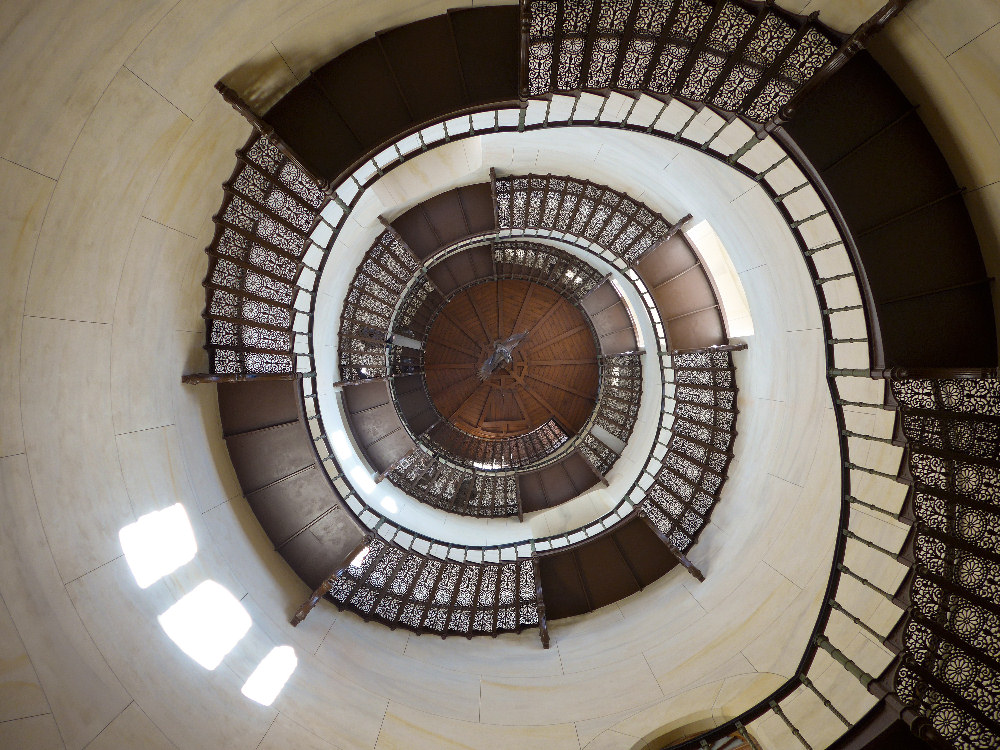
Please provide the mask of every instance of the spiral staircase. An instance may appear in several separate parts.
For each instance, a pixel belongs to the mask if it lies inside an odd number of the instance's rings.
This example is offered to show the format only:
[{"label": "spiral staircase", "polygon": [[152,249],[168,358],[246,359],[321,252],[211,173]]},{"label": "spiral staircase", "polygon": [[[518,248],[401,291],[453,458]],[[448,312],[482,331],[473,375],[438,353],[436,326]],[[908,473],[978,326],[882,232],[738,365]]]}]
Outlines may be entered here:
[{"label": "spiral staircase", "polygon": [[[254,113],[225,85],[219,90],[256,128],[227,183],[208,255],[206,323],[211,372],[187,380],[217,382],[224,433],[241,486],[272,544],[315,594],[293,616],[300,623],[323,597],[369,621],[422,633],[471,637],[534,629],[549,646],[549,621],[590,612],[644,589],[678,564],[703,577],[687,555],[723,495],[736,432],[739,375],[720,296],[680,217],[666,218],[629,194],[570,175],[491,173],[491,181],[448,189],[384,221],[345,292],[337,337],[337,383],[323,382],[316,365],[317,310],[320,283],[337,259],[336,240],[366,191],[393,169],[441,145],[486,135],[584,127],[627,131],[696,149],[756,181],[768,193],[799,245],[824,319],[827,375],[840,433],[842,507],[827,593],[795,677],[736,718],[669,746],[727,748],[816,743],[799,730],[791,705],[810,693],[847,732],[821,741],[835,747],[862,747],[907,725],[917,741],[940,747],[1000,747],[996,492],[1000,439],[991,294],[974,232],[952,173],[912,107],[861,46],[905,4],[891,2],[849,38],[769,3],[690,0],[529,0],[521,4],[454,11],[378,34],[323,65],[264,114]],[[430,335],[448,302],[480,284],[549,288],[588,322],[599,372],[592,410],[499,440],[457,429],[435,400],[427,376],[443,363]],[[462,516],[512,519],[570,502],[621,474],[641,402],[657,420],[640,469],[610,513],[587,525],[510,544],[458,544],[403,527],[369,501],[366,482],[344,470],[332,427],[344,423],[374,485],[386,480],[416,502]],[[860,722],[849,721],[810,675],[823,651],[879,702]],[[896,654],[881,674],[868,674],[830,638],[834,611]],[[839,594],[852,580],[899,609],[888,632],[854,616]],[[858,508],[890,517],[910,529],[899,548],[885,549],[852,524]],[[907,568],[902,584],[848,566],[848,541]],[[843,408],[895,411],[896,433],[888,439],[850,429]],[[903,447],[896,474],[851,461],[860,440]],[[867,474],[905,486],[903,506],[852,490]],[[885,379],[883,401],[850,401],[851,380]],[[864,313],[865,338],[838,336],[838,320],[858,309]],[[841,367],[844,345],[866,344],[869,367]],[[652,359],[660,380],[655,404],[644,396],[642,363]],[[654,337],[643,342],[628,299],[639,299]],[[469,350],[468,359],[445,364],[475,369],[481,353]],[[497,339],[508,329],[498,302]]]}]

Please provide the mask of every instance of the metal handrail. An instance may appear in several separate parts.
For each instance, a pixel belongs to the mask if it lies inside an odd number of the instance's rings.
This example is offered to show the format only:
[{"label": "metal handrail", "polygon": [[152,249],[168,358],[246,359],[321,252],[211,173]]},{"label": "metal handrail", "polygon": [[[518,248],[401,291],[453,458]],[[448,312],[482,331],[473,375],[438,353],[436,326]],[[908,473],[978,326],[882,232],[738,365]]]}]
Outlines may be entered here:
[{"label": "metal handrail", "polygon": [[[819,648],[816,641],[825,630],[833,607],[829,602],[835,602],[847,539],[843,534],[838,534],[829,577],[823,603],[811,638],[796,671],[797,675],[805,676]],[[778,705],[804,684],[798,676],[786,682],[766,698],[734,719],[678,748],[698,748],[702,739],[710,742],[745,727],[769,713],[774,713],[771,703]],[[848,438],[842,433],[846,428],[836,383],[834,345],[828,342],[826,349],[827,364],[831,372],[828,382],[839,434],[840,451],[845,465],[841,473],[842,499],[839,528],[849,529],[850,513],[850,470],[847,466],[849,453]],[[709,156],[727,164],[752,179],[757,179],[759,174],[731,159],[732,154],[726,154],[680,136],[649,131],[645,127],[623,123],[582,123],[578,121],[574,125],[585,125],[593,127],[612,127],[666,138],[701,150]],[[799,230],[803,222],[790,214],[776,191],[771,188],[766,179],[758,179],[758,183],[775,202],[799,246],[811,278],[819,279],[810,248]],[[818,305],[823,313],[824,340],[832,341],[831,317],[839,311],[826,305],[821,285],[815,285]],[[850,237],[847,229],[829,194],[824,191],[819,194],[829,211],[841,237]],[[517,545],[498,545],[483,549],[483,554],[494,552],[502,558],[505,552],[517,554]],[[522,130],[573,126],[546,119],[543,124],[524,124]],[[469,134],[451,133],[451,140],[479,135],[471,128]],[[800,154],[789,154],[797,165],[806,166]],[[536,546],[556,539],[550,538],[536,540]],[[498,129],[509,132],[517,130],[516,125]],[[654,442],[647,459],[648,463],[658,442]],[[544,103],[547,111],[552,106],[550,100]],[[636,489],[638,479],[626,497]],[[859,289],[859,297],[866,302],[865,297]],[[866,325],[870,327],[873,323],[866,317]],[[623,507],[624,502],[616,506],[616,511]],[[497,127],[484,132],[497,132]],[[589,537],[575,543],[585,543]],[[813,170],[803,169],[808,175]],[[779,140],[783,151],[788,152]],[[429,542],[434,541],[424,537]]]},{"label": "metal handrail", "polygon": [[[837,379],[850,375],[838,373],[835,367],[834,344],[827,343],[827,359],[829,370],[829,385],[838,427],[841,455],[845,458],[842,473],[843,500],[841,510],[840,529],[848,529],[850,520],[850,463],[847,459],[849,455],[844,418],[837,387]],[[798,674],[805,675],[818,649],[818,640],[823,636],[832,607],[829,602],[836,602],[836,592],[843,566],[843,558],[847,537],[842,534],[838,534],[826,596],[809,645],[800,662]],[[739,729],[769,713],[775,712],[770,702],[779,704],[803,684],[802,680],[796,677],[784,684],[764,701],[749,709],[735,719],[681,747],[697,747],[700,739],[710,740]],[[675,134],[663,133],[626,123],[611,122],[577,123],[576,125],[586,124],[591,127],[610,127],[646,133],[698,148],[708,155],[726,163],[751,178],[758,178],[759,174],[732,160],[732,156],[714,150]],[[476,550],[450,545],[444,546],[439,542],[423,535],[405,531],[409,535],[422,540],[430,547],[440,545],[445,552],[434,554],[433,548],[428,552],[437,557],[446,557],[454,551],[461,549],[466,556],[472,550],[474,557],[477,551],[484,557],[495,555],[499,559],[516,559],[522,556],[518,548],[528,546],[524,544],[497,545],[481,547]],[[773,190],[765,179],[761,178],[758,183],[774,200],[799,245],[811,276],[816,280],[820,278],[811,259],[811,250],[798,230],[803,223],[813,217],[794,219],[783,204],[781,197]],[[817,298],[823,317],[824,338],[829,342],[834,340],[831,332],[830,317],[842,309],[828,307],[822,294],[822,283],[816,287]],[[479,131],[471,123],[467,133],[454,130],[449,133],[450,141],[477,135],[481,132],[512,132],[518,129],[516,125],[497,126]],[[321,415],[317,414],[310,423],[315,443],[325,443],[325,452],[332,460],[333,452],[325,436]],[[378,533],[385,538],[387,518],[367,508],[358,513],[350,512],[362,528],[369,529],[374,524],[364,523],[362,516],[384,522]],[[555,543],[561,541],[567,543],[559,546],[567,548],[573,544],[585,543],[590,537],[584,532],[582,540],[571,542],[568,537],[579,535],[579,530],[549,538],[536,540],[536,546]],[[341,199],[334,202],[347,208],[355,204],[364,184],[357,179],[355,189],[345,190],[344,195],[352,200]],[[559,123],[547,119],[544,123],[526,123],[521,127],[525,130],[573,126],[567,123]],[[342,482],[346,489],[347,501],[358,496],[344,476],[335,476],[330,483]],[[627,504],[634,507],[637,503],[631,502],[628,496],[634,492],[638,479],[632,489],[609,516],[613,515]],[[400,154],[396,162],[381,165],[378,171],[383,173],[406,160],[407,155]],[[300,370],[312,370],[310,355],[300,353]],[[313,317],[303,313],[307,322],[305,331],[301,330],[302,326],[296,325],[295,330],[312,335]],[[830,211],[831,216],[838,228],[842,237],[846,235],[846,229],[836,212]],[[303,398],[307,398],[316,393],[315,378],[305,377],[306,381],[313,380]],[[321,273],[329,254],[330,242],[327,246],[318,271]],[[663,442],[654,442],[647,459],[647,466],[656,447]],[[820,198],[829,206],[831,201],[821,194]],[[327,463],[317,450],[317,457],[323,464]],[[550,101],[542,104],[548,109],[552,106]],[[338,225],[347,217],[345,211]],[[518,110],[506,110],[513,114]],[[387,537],[396,536],[395,531]],[[599,533],[608,527],[602,526]],[[369,178],[368,185],[375,179]]]},{"label": "metal handrail", "polygon": [[[498,467],[494,469],[475,467],[480,471],[501,474],[517,471],[535,470],[549,466],[565,457],[579,446],[591,431],[601,405],[603,396],[603,361],[598,357],[598,389],[596,403],[587,420],[577,433],[561,443],[550,452],[525,464]],[[424,272],[429,268],[454,255],[487,242],[498,239],[497,232],[486,232],[459,240],[442,248],[424,260],[422,265],[403,288],[395,305],[390,325],[390,329],[395,329],[397,320],[407,301],[408,297],[419,284]],[[414,433],[407,420],[401,417],[400,421],[413,441],[435,456],[441,462],[466,473],[472,473],[474,469],[463,462],[463,457],[453,456],[441,446],[428,439],[427,435]],[[451,291],[441,304],[439,309],[457,294],[482,281],[477,279]],[[583,317],[596,343],[597,335],[590,318],[584,312]],[[394,382],[390,379],[390,395],[400,414]],[[445,417],[438,412],[428,394],[428,399],[440,420]],[[550,286],[546,279],[531,279],[545,286]],[[582,312],[582,307],[578,301],[573,301],[574,306]],[[387,364],[387,373],[391,368],[391,364]]]}]

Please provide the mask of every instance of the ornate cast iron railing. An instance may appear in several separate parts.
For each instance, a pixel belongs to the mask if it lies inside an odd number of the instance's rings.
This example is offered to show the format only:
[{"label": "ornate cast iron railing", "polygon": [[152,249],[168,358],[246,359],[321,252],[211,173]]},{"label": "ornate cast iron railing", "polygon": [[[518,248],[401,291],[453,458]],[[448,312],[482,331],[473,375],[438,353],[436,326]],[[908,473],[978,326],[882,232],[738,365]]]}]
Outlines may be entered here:
[{"label": "ornate cast iron railing", "polygon": [[521,512],[517,497],[516,478],[513,474],[477,473],[440,460],[437,456],[419,449],[409,455],[387,476],[391,482],[412,497],[426,504],[459,514],[480,517],[504,517],[517,516]]},{"label": "ornate cast iron railing", "polygon": [[606,475],[619,456],[609,447],[595,437],[592,433],[588,433],[580,443],[579,449],[585,456],[590,465],[601,475]]},{"label": "ornate cast iron railing", "polygon": [[623,443],[627,443],[634,429],[638,414],[642,391],[642,369],[641,354],[634,352],[601,357],[602,379],[601,395],[596,410],[594,423],[605,430]]},{"label": "ornate cast iron railing", "polygon": [[393,628],[400,627],[419,633],[433,633],[444,637],[448,635],[496,635],[539,626],[537,587],[533,561],[529,559],[489,562],[467,560],[458,549],[460,559],[454,559],[447,554],[440,560],[373,536],[367,546],[344,571],[330,582],[330,597],[340,609],[349,609],[368,621],[374,620]]},{"label": "ornate cast iron railing", "polygon": [[386,230],[377,239],[360,264],[350,285],[343,306],[338,340],[340,376],[343,381],[354,381],[387,376],[386,350],[391,334],[395,306],[404,289],[420,268],[420,262],[391,230]]},{"label": "ornate cast iron railing", "polygon": [[540,175],[529,174],[524,176],[494,177],[497,212],[497,226],[502,229],[527,229],[565,232],[607,249],[629,266],[633,265],[642,255],[656,245],[675,228],[663,217],[626,194],[608,187],[564,176]]},{"label": "ornate cast iron railing", "polygon": [[805,17],[789,13],[772,4],[719,0],[528,0],[528,96],[594,90],[640,91],[663,97],[675,96],[694,102],[703,102],[756,123],[764,123],[778,115],[805,83],[836,55],[843,37],[816,21],[817,14]]},{"label": "ornate cast iron railing", "polygon": [[673,431],[662,466],[646,495],[640,511],[654,523],[677,550],[684,553],[692,546],[711,515],[725,481],[736,435],[737,388],[731,350],[705,350],[673,355],[673,410],[674,418]]},{"label": "ornate cast iron railing", "polygon": [[207,252],[210,258],[208,274],[204,283],[206,290],[207,346],[213,373],[236,375],[290,373],[298,369],[293,344],[297,316],[306,315],[300,296],[300,275],[315,273],[315,268],[308,265],[309,236],[316,226],[325,196],[297,166],[265,138],[255,132],[237,155],[237,165],[231,178],[223,186],[225,197],[220,210],[213,219],[217,229]]},{"label": "ornate cast iron railing", "polygon": [[917,717],[917,731],[961,749],[1000,748],[1000,486],[1000,380],[902,380],[892,382],[892,394],[899,406],[897,438],[904,438],[908,455],[899,479],[911,486],[898,518],[911,527],[902,550],[895,557],[910,566],[910,573],[895,598],[905,607],[906,616],[886,641],[899,655],[891,687],[906,710]]}]

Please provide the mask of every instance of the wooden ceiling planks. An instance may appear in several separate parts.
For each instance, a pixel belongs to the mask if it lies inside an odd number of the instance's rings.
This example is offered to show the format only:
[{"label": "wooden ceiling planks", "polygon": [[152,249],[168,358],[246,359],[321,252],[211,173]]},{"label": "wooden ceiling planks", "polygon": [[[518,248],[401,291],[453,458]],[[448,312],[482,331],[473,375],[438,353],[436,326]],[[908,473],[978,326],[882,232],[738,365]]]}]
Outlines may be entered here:
[{"label": "wooden ceiling planks", "polygon": [[[583,313],[555,290],[524,280],[492,279],[460,291],[444,307],[431,326],[425,348],[425,375],[428,393],[440,413],[471,434],[485,438],[528,433],[554,416],[566,429],[575,433],[582,428],[596,403],[598,382],[597,347],[591,327]],[[512,364],[497,369],[485,382],[479,379],[478,368],[493,352],[494,343],[526,330],[529,336],[514,349]]]}]

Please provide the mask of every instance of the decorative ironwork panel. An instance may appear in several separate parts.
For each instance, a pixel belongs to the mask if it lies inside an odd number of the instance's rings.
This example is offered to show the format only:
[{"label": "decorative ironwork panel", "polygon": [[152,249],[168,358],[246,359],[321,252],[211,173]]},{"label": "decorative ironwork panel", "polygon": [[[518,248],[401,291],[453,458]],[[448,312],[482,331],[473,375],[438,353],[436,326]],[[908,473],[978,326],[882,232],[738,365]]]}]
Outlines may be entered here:
[{"label": "decorative ironwork panel", "polygon": [[716,23],[711,30],[707,39],[707,43],[712,49],[722,53],[730,53],[737,49],[752,26],[754,21],[754,15],[743,7],[734,3],[727,3],[722,9]]},{"label": "decorative ironwork panel", "polygon": [[[391,230],[386,230],[375,241],[362,260],[348,289],[342,310],[338,343],[341,380],[353,381],[386,376],[386,348],[397,303],[404,289],[419,267],[417,261]],[[397,364],[401,364],[402,353],[396,352]]]},{"label": "decorative ironwork panel", "polygon": [[[525,280],[543,284],[577,303],[604,280],[604,276],[587,263],[557,247],[526,241],[497,241],[493,248],[493,258],[498,275],[504,278]],[[550,218],[555,219],[556,211],[553,207]]]},{"label": "decorative ironwork panel", "polygon": [[895,674],[895,691],[904,704],[926,718],[941,737],[957,749],[1000,748],[1000,571],[1000,380],[895,380],[890,384],[899,409],[899,423],[909,449],[908,469],[913,482],[904,515],[912,517],[913,533],[914,576],[908,592],[911,610],[903,632],[901,662]]},{"label": "decorative ironwork panel", "polygon": [[591,434],[588,434],[583,440],[580,445],[580,450],[595,469],[603,475],[607,474],[618,458],[618,455],[611,449]]},{"label": "decorative ironwork panel", "polygon": [[[537,626],[537,603],[530,559],[504,563],[476,563],[469,561],[439,560],[376,538],[371,539],[365,551],[338,576],[333,579],[329,597],[338,608],[353,611],[367,621],[374,620],[393,628],[401,627],[418,632],[432,632],[445,636],[450,634],[495,636],[504,632],[519,632],[524,626]],[[531,586],[522,585],[526,578],[531,578]]]},{"label": "decorative ironwork panel", "polygon": [[674,355],[675,403],[673,431],[659,471],[642,504],[643,510],[671,543],[681,551],[687,550],[696,540],[719,498],[731,457],[735,435],[737,390],[731,352],[706,350]]},{"label": "decorative ironwork panel", "polygon": [[528,93],[533,96],[584,89],[638,91],[656,94],[678,94],[691,101],[709,103],[723,111],[735,113],[755,123],[767,122],[836,53],[841,37],[812,18],[801,17],[768,4],[753,6],[732,0],[719,4],[706,0],[594,0],[578,1],[528,0]]},{"label": "decorative ironwork panel", "polygon": [[514,476],[478,473],[442,462],[435,456],[423,450],[417,450],[399,462],[387,476],[394,485],[418,501],[456,514],[480,517],[510,517],[519,514]]},{"label": "decorative ironwork panel", "polygon": [[623,354],[605,358],[603,363],[602,386],[595,419],[596,423],[613,435],[627,444],[635,425],[642,393],[642,375],[641,354]]},{"label": "decorative ironwork panel", "polygon": [[[645,205],[618,191],[569,177],[533,174],[525,176],[497,177],[496,184],[499,227],[503,229],[535,229],[559,231],[573,234],[612,252],[629,265],[654,246],[670,231],[672,224]],[[531,206],[541,206],[545,200],[555,202],[554,196],[559,196],[555,209],[532,213]]]},{"label": "decorative ironwork panel", "polygon": [[527,467],[554,452],[569,439],[569,435],[553,420],[549,420],[533,431],[514,436],[492,439],[472,436],[447,422],[442,422],[422,439],[432,451],[446,456],[451,460],[476,471],[491,472],[513,470]]},{"label": "decorative ironwork panel", "polygon": [[297,282],[303,266],[302,259],[309,245],[309,238],[326,199],[321,190],[265,138],[255,133],[237,154],[237,168],[224,186],[226,196],[215,219],[216,231],[207,251],[211,259],[205,283],[207,294],[205,315],[207,332],[206,344],[212,373],[246,375],[288,373],[295,370],[293,321],[295,314],[294,302],[299,290]]}]

